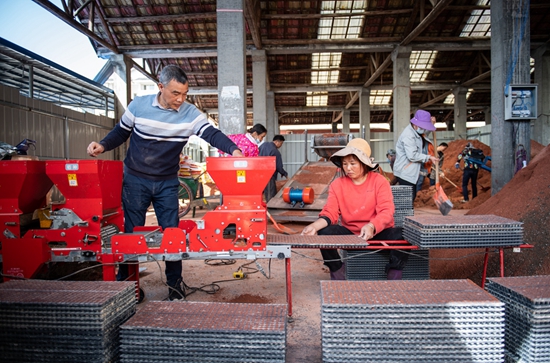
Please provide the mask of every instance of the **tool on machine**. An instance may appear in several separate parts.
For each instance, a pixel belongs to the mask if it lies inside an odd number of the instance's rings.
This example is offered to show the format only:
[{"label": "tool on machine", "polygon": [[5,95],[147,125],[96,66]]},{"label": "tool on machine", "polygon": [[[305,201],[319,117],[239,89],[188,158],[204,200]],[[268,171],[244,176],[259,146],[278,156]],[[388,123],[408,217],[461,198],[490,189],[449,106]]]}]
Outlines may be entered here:
[{"label": "tool on machine", "polygon": [[[440,184],[439,177],[439,163],[435,163],[436,172],[435,175],[436,180],[435,189],[436,187],[435,193],[433,197],[435,203],[442,215],[447,215],[452,210],[453,206],[452,202],[448,198]],[[436,132],[433,132],[433,139],[435,145],[437,145],[436,138]]]},{"label": "tool on machine", "polygon": [[266,211],[266,213],[270,220],[273,224],[276,229],[280,232],[288,235],[297,234],[298,232],[288,227],[281,225],[283,224],[278,224],[268,211]]}]

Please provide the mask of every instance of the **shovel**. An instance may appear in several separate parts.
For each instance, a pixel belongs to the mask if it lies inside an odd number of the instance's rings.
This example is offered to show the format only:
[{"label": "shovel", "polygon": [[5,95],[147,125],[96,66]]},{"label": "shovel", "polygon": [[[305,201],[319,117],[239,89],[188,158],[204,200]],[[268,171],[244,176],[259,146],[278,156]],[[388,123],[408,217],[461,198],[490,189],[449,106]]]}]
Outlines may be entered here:
[{"label": "shovel", "polygon": [[[433,197],[435,203],[442,215],[447,215],[452,210],[453,206],[452,202],[449,200],[440,184],[439,177],[439,162],[435,163],[436,171],[436,182],[435,186],[436,190]],[[435,131],[433,133],[434,145],[437,145]]]},{"label": "shovel", "polygon": [[458,186],[453,182],[445,176],[443,176],[450,184],[457,188],[457,191],[458,189],[461,193],[462,192],[462,188]]},{"label": "shovel", "polygon": [[290,235],[293,234],[297,234],[298,232],[288,227],[278,224],[267,210],[266,209],[266,213],[269,218],[273,224],[275,228],[276,229],[280,232],[284,234]]}]

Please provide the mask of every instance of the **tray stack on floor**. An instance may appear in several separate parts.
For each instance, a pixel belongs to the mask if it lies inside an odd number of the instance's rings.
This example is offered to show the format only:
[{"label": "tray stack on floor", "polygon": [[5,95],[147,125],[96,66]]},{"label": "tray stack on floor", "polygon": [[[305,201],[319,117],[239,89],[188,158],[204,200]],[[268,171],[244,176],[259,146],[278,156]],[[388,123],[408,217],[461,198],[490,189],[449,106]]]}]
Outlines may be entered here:
[{"label": "tray stack on floor", "polygon": [[322,354],[324,363],[342,362],[357,363],[377,362],[381,363],[448,362],[502,362],[504,358],[504,304],[469,280],[429,280],[425,281],[321,281],[321,304]]},{"label": "tray stack on floor", "polygon": [[[346,259],[345,271],[346,273],[346,280],[386,280],[387,276],[385,269],[386,264],[389,263],[390,250],[342,250],[342,257]],[[408,261],[403,270],[403,280],[425,280],[430,278],[429,259],[429,250],[412,250],[406,252],[409,256]]]},{"label": "tray stack on floor", "polygon": [[433,216],[418,216],[406,217],[403,226],[403,237],[411,244],[423,248],[468,248],[491,247],[511,247],[523,244],[523,223],[495,215],[472,215],[450,216],[435,215]]},{"label": "tray stack on floor", "polygon": [[412,194],[412,186],[391,185],[391,188],[395,207],[394,218],[395,227],[402,227],[404,222],[405,217],[414,215],[413,203]]},{"label": "tray stack on floor", "polygon": [[26,281],[10,281],[0,284],[0,362],[112,362],[117,360],[119,352],[119,342],[118,338],[120,325],[135,313],[136,300],[135,283],[130,282],[24,280]]},{"label": "tray stack on floor", "polygon": [[489,278],[485,289],[505,304],[505,320],[506,324],[505,340],[506,362],[522,363],[535,363],[550,362],[550,276],[529,276],[525,277],[515,277]]},{"label": "tray stack on floor", "polygon": [[287,306],[282,304],[213,303],[201,302],[149,302],[121,327],[121,362],[164,362],[168,363],[185,362],[229,362],[272,363],[285,362],[286,350],[286,326]]}]

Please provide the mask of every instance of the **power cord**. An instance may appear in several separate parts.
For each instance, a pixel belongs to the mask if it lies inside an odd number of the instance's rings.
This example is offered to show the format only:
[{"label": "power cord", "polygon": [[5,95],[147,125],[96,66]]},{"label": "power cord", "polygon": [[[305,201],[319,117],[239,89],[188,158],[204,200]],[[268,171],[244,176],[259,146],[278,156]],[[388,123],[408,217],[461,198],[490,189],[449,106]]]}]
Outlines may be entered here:
[{"label": "power cord", "polygon": [[[377,250],[372,250],[369,252],[362,253],[352,256],[338,259],[330,260],[324,260],[319,258],[311,257],[293,250],[292,253],[308,259],[322,262],[326,262],[345,261],[351,259],[356,258],[375,253],[382,251],[382,248]],[[398,250],[401,252],[411,255],[428,260],[443,260],[450,261],[459,260],[470,257],[480,255],[484,255],[486,251],[472,253],[462,256],[454,258],[432,258],[421,256],[412,252],[405,250]],[[488,251],[494,253],[499,253],[499,250]]]}]

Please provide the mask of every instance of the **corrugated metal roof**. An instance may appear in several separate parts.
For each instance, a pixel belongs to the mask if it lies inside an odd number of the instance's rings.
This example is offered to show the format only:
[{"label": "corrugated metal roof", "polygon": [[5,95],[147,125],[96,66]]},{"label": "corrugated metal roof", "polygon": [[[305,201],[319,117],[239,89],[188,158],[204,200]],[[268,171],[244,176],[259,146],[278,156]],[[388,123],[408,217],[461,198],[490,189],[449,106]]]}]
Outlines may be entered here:
[{"label": "corrugated metal roof", "polygon": [[[298,119],[305,124],[327,124],[340,119],[339,111],[350,108],[352,121],[358,118],[358,93],[364,85],[374,90],[393,90],[393,74],[391,62],[383,63],[397,45],[410,45],[413,51],[431,54],[430,63],[419,63],[416,69],[419,81],[411,83],[411,108],[424,107],[436,114],[441,120],[452,120],[453,106],[432,100],[480,75],[485,75],[468,87],[471,91],[467,106],[473,120],[483,115],[478,110],[490,105],[490,22],[488,0],[443,0],[437,1],[391,0],[337,1],[245,0],[246,36],[247,50],[262,49],[266,51],[269,85],[275,96],[275,106],[280,112],[279,125],[292,124]],[[99,55],[124,54],[134,58],[145,58],[146,70],[154,77],[162,67],[168,64],[178,64],[188,73],[191,88],[198,91],[193,100],[206,109],[217,110],[217,24],[215,0],[156,0],[146,1],[129,0],[63,1],[65,8],[60,10],[47,0],[33,0],[89,36]],[[531,46],[536,47],[548,42],[550,31],[550,3],[546,0],[531,0],[530,25]],[[393,116],[390,96],[388,105],[371,105],[371,122],[390,122]],[[312,61],[320,53],[336,53],[340,63],[313,70]],[[325,108],[307,107],[308,92],[321,92],[327,93]],[[332,72],[337,78],[334,84],[313,84],[312,79],[320,79],[317,72]],[[252,58],[247,56],[248,88],[252,89]],[[252,108],[252,96],[249,92],[247,103]]]}]

